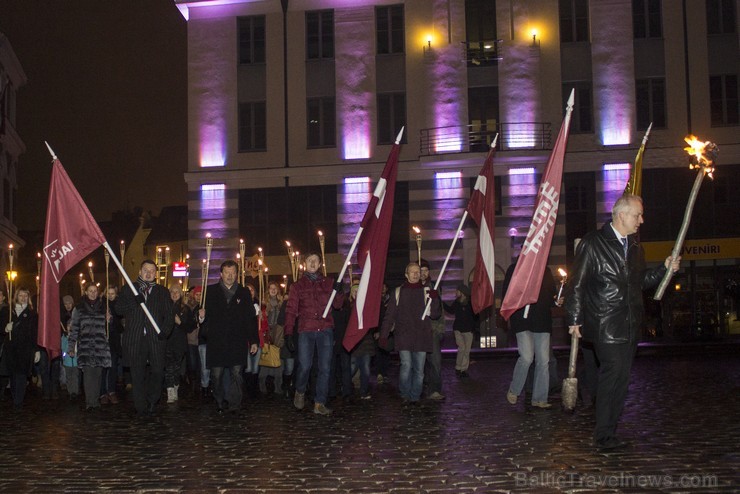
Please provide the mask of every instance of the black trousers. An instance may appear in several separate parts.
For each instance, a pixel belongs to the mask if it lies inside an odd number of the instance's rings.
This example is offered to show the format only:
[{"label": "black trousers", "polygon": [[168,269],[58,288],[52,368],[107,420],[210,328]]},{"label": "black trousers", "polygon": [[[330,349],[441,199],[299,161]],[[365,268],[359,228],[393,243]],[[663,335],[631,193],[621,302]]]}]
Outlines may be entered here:
[{"label": "black trousers", "polygon": [[599,368],[595,410],[596,424],[594,435],[594,441],[602,441],[616,436],[616,430],[618,421],[623,409],[628,389],[631,368],[637,346],[636,341],[632,343],[616,344],[594,343],[595,352],[600,364]]},{"label": "black trousers", "polygon": [[153,408],[159,400],[162,392],[162,385],[164,377],[164,368],[157,366],[149,366],[145,363],[143,364],[139,363],[133,364],[130,367],[132,386],[132,392],[134,400],[135,409],[140,413]]}]

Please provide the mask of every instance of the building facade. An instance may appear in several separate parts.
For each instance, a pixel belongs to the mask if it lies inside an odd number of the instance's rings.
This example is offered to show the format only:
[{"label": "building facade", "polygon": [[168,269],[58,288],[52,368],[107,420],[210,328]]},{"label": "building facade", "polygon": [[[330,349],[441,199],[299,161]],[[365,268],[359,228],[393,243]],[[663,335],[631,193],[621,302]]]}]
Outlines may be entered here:
[{"label": "building facade", "polygon": [[[0,180],[2,184],[0,191],[0,256],[0,270],[6,277],[10,267],[9,255],[12,244],[15,263],[13,271],[17,269],[17,249],[25,244],[19,236],[17,227],[15,223],[15,194],[17,190],[17,181],[16,176],[19,158],[25,151],[25,145],[16,130],[16,96],[18,89],[27,83],[27,77],[8,39],[4,34],[0,33]],[[24,286],[32,287],[36,281],[31,279],[24,279],[17,282],[23,282]]]},{"label": "building facade", "polygon": [[[683,1],[677,0],[409,0],[405,1],[293,0],[175,0],[188,23],[188,225],[191,257],[203,257],[205,232],[215,237],[212,266],[236,254],[241,237],[253,251],[260,245],[268,255],[285,258],[285,240],[304,251],[319,250],[317,230],[325,232],[327,252],[347,253],[396,134],[404,127],[387,276],[391,283],[401,280],[404,265],[418,255],[413,225],[422,230],[422,255],[439,271],[491,141],[499,135],[494,165],[497,208],[495,256],[500,278],[517,254],[528,231],[540,178],[562,121],[568,94],[575,89],[575,103],[564,169],[564,181],[549,265],[568,266],[576,239],[608,219],[612,205],[623,190],[647,127],[653,123],[644,163],[645,224],[642,241],[669,241],[675,236],[694,174],[688,168],[683,139],[689,132],[719,145],[721,156],[716,180],[704,187],[689,238],[711,241],[721,237],[736,246],[740,235],[739,218],[740,202],[731,185],[740,182],[740,137],[738,115],[738,9],[736,0]],[[444,277],[443,297],[452,298],[455,284],[467,281],[475,260],[476,228],[465,226]],[[691,260],[689,282],[701,267],[711,268],[714,279],[737,272],[738,256]],[[718,315],[722,309],[717,301],[712,310]],[[658,250],[652,261],[668,254]]]}]

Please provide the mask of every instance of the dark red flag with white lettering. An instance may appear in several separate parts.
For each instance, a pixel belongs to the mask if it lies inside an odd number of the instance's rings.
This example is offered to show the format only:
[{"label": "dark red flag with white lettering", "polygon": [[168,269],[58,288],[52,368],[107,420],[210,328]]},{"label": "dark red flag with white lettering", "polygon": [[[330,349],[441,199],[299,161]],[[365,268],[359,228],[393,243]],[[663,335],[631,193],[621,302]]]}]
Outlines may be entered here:
[{"label": "dark red flag with white lettering", "polygon": [[533,217],[509,286],[501,306],[500,313],[503,318],[508,321],[512,314],[521,308],[536,302],[538,298],[542,282],[544,270],[547,264],[556,222],[561,189],[564,158],[568,138],[570,121],[573,105],[573,91],[569,99],[565,117],[554,148],[551,154],[540,185]]},{"label": "dark red flag with white lettering", "polygon": [[46,349],[52,359],[61,354],[61,343],[59,283],[66,272],[91,252],[102,245],[106,240],[78,192],[58,159],[54,159],[49,195],[43,253],[44,260],[40,283],[40,295],[38,344]]}]

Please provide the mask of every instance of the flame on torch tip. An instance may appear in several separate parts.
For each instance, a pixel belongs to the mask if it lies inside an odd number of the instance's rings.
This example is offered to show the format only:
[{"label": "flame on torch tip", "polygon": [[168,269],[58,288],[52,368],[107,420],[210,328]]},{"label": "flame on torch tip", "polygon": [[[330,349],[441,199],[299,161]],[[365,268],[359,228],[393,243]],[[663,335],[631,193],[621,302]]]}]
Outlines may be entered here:
[{"label": "flame on torch tip", "polygon": [[419,234],[421,231],[419,227],[415,226],[412,227],[412,228],[415,233]]},{"label": "flame on torch tip", "polygon": [[92,261],[89,261],[88,263],[88,267],[92,267],[93,265]]},{"label": "flame on torch tip", "polygon": [[11,251],[14,247],[14,246],[11,242],[11,244],[9,244],[9,248]]},{"label": "flame on torch tip", "polygon": [[319,236],[323,236],[323,232],[320,230],[319,229],[318,234]]},{"label": "flame on torch tip", "polygon": [[562,268],[558,268],[558,271],[561,277],[565,277],[567,276],[567,272],[563,269]]},{"label": "flame on torch tip", "polygon": [[262,253],[260,252],[262,252],[262,248],[260,247],[258,247],[258,252]]},{"label": "flame on torch tip", "polygon": [[79,276],[82,280],[83,276],[83,273],[79,273]]},{"label": "flame on torch tip", "polygon": [[41,253],[39,252],[37,252],[37,257],[40,258],[41,258]]},{"label": "flame on torch tip", "polygon": [[241,238],[239,241],[240,244],[243,244],[244,242],[243,238],[242,240]]},{"label": "flame on torch tip", "polygon": [[211,238],[211,234],[210,233],[206,233],[206,238]]},{"label": "flame on torch tip", "polygon": [[711,178],[713,178],[712,174],[714,170],[714,161],[717,151],[717,146],[709,141],[701,141],[693,135],[687,135],[684,140],[689,145],[683,149],[697,161],[694,164],[693,159],[690,163],[690,169],[695,169],[701,167],[703,167],[705,173]]},{"label": "flame on torch tip", "polygon": [[286,246],[289,247],[291,246],[291,243],[289,241],[285,241]]}]

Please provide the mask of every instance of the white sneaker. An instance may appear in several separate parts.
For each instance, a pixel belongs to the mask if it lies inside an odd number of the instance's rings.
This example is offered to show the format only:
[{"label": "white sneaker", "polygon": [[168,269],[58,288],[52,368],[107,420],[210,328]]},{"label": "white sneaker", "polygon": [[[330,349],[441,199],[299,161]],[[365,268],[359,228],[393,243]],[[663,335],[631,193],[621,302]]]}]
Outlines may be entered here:
[{"label": "white sneaker", "polygon": [[427,397],[432,400],[439,401],[444,400],[446,397],[440,393],[435,391]]},{"label": "white sneaker", "polygon": [[175,402],[178,401],[179,393],[179,385],[175,385],[174,388],[174,400]]},{"label": "white sneaker", "polygon": [[174,403],[176,400],[175,388],[171,387],[167,387],[167,403]]},{"label": "white sneaker", "polygon": [[383,384],[384,382],[384,378],[382,374],[378,374],[377,377],[377,384]]}]

